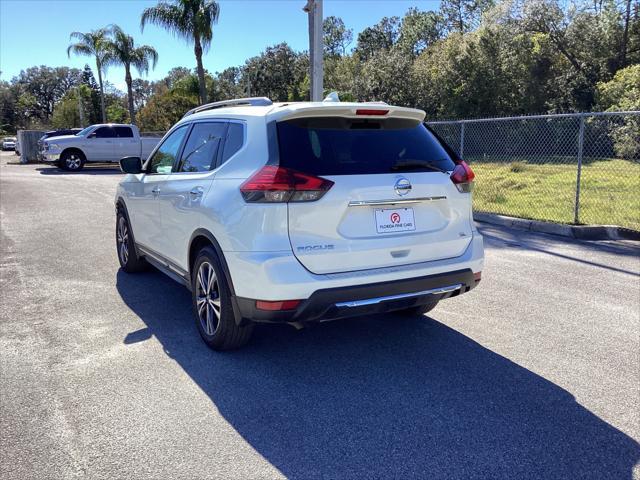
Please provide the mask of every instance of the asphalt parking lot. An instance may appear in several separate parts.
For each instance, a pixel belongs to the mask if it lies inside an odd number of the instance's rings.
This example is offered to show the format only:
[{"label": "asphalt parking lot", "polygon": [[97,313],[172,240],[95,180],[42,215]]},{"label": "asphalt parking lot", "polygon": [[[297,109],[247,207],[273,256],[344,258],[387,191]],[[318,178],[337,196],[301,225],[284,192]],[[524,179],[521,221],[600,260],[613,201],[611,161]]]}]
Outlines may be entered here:
[{"label": "asphalt parking lot", "polygon": [[0,165],[1,244],[0,361],[0,478],[283,478],[640,478],[640,248],[636,242],[581,242],[484,225],[486,264],[481,285],[469,294],[442,303],[426,318],[404,319],[392,315],[328,323],[299,332],[289,327],[260,327],[247,349],[221,354],[208,350],[199,338],[190,311],[190,293],[156,271],[130,276],[119,271],[115,249],[113,195],[121,173],[109,168],[90,168],[71,175],[43,165],[14,165],[14,154],[2,153]]}]

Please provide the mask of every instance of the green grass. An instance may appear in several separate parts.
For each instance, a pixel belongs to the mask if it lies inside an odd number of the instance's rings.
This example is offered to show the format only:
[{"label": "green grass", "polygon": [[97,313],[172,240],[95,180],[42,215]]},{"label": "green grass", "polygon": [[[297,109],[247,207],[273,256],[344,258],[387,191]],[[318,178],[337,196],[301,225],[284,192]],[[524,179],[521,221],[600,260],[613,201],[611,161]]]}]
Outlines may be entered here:
[{"label": "green grass", "polygon": [[[476,183],[474,193],[474,210],[561,223],[573,223],[574,213],[576,178],[576,160],[569,164],[547,163],[528,163],[521,160],[510,162],[491,162],[485,159],[471,163],[476,176]],[[582,170],[579,223],[615,225],[640,230],[640,163],[617,159],[585,161]]]}]

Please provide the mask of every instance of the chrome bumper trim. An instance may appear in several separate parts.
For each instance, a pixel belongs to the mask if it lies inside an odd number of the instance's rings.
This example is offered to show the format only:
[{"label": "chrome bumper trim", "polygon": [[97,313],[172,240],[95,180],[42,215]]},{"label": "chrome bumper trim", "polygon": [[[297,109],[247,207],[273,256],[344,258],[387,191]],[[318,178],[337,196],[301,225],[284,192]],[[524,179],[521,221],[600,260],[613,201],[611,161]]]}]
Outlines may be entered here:
[{"label": "chrome bumper trim", "polygon": [[423,197],[411,199],[397,199],[377,200],[355,201],[350,201],[348,205],[349,207],[368,206],[381,206],[385,205],[408,204],[413,204],[420,203],[428,201],[445,200],[447,196],[435,196],[431,197]]},{"label": "chrome bumper trim", "polygon": [[57,162],[60,158],[60,154],[58,153],[52,153],[40,152],[40,159],[45,162]]},{"label": "chrome bumper trim", "polygon": [[396,300],[433,294],[441,294],[453,292],[462,288],[462,283],[449,286],[441,287],[433,289],[417,292],[388,296],[362,300],[358,300],[336,303],[336,307],[341,308],[345,307],[348,308],[352,308],[376,304],[387,301]]}]

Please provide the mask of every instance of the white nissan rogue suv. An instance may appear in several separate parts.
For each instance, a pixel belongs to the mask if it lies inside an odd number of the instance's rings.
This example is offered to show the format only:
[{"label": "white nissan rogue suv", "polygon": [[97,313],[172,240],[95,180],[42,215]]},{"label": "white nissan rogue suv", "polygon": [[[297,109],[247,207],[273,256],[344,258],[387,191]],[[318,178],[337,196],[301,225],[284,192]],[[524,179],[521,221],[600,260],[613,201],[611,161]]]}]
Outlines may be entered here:
[{"label": "white nissan rogue suv", "polygon": [[116,197],[116,235],[118,258],[125,273],[141,270],[149,263],[190,289],[197,328],[207,345],[218,350],[234,349],[248,342],[255,322],[302,324],[397,310],[415,316],[432,310],[440,300],[467,292],[479,284],[483,262],[483,241],[472,220],[471,188],[474,175],[468,165],[423,124],[424,111],[376,103],[341,103],[332,95],[323,102],[273,103],[267,98],[240,99],[204,105],[187,113],[164,137],[145,163],[135,156],[121,159],[120,166],[127,175],[118,186]]}]

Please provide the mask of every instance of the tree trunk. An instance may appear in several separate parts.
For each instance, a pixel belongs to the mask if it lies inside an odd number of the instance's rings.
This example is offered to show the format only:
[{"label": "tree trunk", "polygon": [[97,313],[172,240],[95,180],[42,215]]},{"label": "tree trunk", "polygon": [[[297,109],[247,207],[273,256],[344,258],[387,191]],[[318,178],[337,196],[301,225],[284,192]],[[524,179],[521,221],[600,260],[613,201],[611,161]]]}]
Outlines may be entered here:
[{"label": "tree trunk", "polygon": [[132,124],[136,124],[135,118],[134,103],[133,99],[132,82],[132,78],[130,72],[130,65],[126,63],[125,68],[126,73],[125,78],[127,86],[128,101],[128,105],[130,116],[130,120]]},{"label": "tree trunk", "polygon": [[102,122],[105,123],[107,122],[105,110],[104,95],[104,91],[102,75],[101,68],[102,67],[101,63],[98,59],[96,62],[97,67],[99,84],[100,90],[101,112],[102,118]]},{"label": "tree trunk", "polygon": [[628,42],[629,32],[629,28],[631,13],[631,0],[627,0],[626,5],[626,12],[624,24],[623,36],[621,44],[619,56],[620,60],[618,68],[623,68],[626,66],[627,56]]},{"label": "tree trunk", "polygon": [[199,36],[194,37],[195,42],[194,51],[196,57],[197,63],[197,71],[199,86],[200,100],[201,104],[205,104],[207,101],[206,86],[205,79],[204,70],[202,62],[202,48]]},{"label": "tree trunk", "polygon": [[[564,39],[557,36],[552,32],[548,32],[550,38],[552,42],[560,52],[562,54],[566,57],[576,70],[578,72],[582,72],[582,67],[574,54],[567,49],[563,43]],[[545,33],[544,31],[540,33]]]}]

